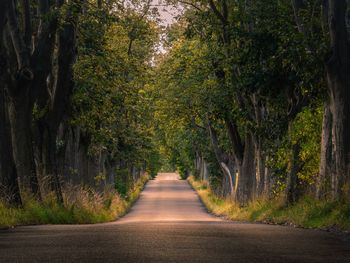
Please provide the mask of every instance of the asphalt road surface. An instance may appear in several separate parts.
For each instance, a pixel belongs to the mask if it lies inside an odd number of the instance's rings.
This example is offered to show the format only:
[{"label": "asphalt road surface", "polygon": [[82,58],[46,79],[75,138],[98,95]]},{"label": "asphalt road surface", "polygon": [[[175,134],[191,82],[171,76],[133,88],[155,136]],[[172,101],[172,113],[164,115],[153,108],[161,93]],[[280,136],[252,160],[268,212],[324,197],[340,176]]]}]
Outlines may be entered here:
[{"label": "asphalt road surface", "polygon": [[133,263],[142,262],[244,262],[274,262],[278,263],[289,262],[350,262],[350,244],[341,236],[323,231],[315,230],[307,230],[290,227],[231,222],[223,220],[208,214],[200,202],[196,194],[185,181],[178,180],[177,174],[159,174],[157,179],[150,181],[129,214],[113,223],[90,225],[51,225],[18,227],[13,229],[0,231],[0,262],[129,262]]}]

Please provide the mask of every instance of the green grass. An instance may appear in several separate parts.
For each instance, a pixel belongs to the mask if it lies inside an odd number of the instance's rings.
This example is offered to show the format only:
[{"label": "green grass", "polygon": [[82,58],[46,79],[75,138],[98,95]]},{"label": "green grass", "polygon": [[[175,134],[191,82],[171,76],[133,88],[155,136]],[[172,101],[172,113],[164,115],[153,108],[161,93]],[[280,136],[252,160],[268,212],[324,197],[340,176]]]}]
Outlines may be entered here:
[{"label": "green grass", "polygon": [[215,215],[224,217],[231,220],[258,222],[281,224],[287,224],[299,226],[307,228],[326,228],[335,227],[342,230],[350,230],[350,202],[340,202],[320,201],[309,197],[305,197],[292,206],[284,207],[280,199],[262,199],[249,203],[247,207],[240,207],[233,201],[229,199],[222,199],[213,194],[206,182],[195,181],[193,177],[189,177],[188,181],[198,193],[202,201],[209,211]]},{"label": "green grass", "polygon": [[106,222],[115,220],[127,213],[131,206],[137,199],[144,186],[149,179],[149,176],[143,176],[133,187],[123,199],[114,189],[107,189],[102,193],[98,193],[90,189],[85,189],[77,187],[67,187],[64,192],[64,206],[58,205],[51,196],[47,196],[43,202],[39,202],[31,198],[24,196],[24,204],[23,208],[12,208],[7,206],[2,202],[0,202],[0,227],[6,227],[20,225],[45,224],[88,224]]}]

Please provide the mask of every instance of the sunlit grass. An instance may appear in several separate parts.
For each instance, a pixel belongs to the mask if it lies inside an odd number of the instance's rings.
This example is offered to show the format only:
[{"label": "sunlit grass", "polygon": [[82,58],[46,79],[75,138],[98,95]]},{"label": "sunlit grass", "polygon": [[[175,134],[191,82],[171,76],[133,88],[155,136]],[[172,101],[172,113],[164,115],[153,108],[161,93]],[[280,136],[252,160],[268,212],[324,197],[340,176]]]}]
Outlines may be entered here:
[{"label": "sunlit grass", "polygon": [[43,202],[39,202],[30,197],[24,196],[24,208],[10,208],[0,201],[0,226],[5,227],[18,225],[39,224],[86,224],[106,222],[115,220],[123,215],[129,210],[131,206],[137,199],[145,184],[149,180],[149,176],[143,176],[128,193],[126,197],[122,198],[114,189],[107,189],[103,192],[99,193],[91,189],[85,189],[81,187],[66,187],[64,193],[64,206],[59,206],[51,195],[47,196]]},{"label": "sunlit grass", "polygon": [[334,227],[345,230],[350,230],[350,203],[342,202],[319,201],[309,197],[305,197],[292,206],[287,207],[283,206],[283,202],[279,199],[262,199],[252,202],[246,207],[240,207],[233,201],[229,199],[223,199],[217,196],[211,191],[206,182],[195,181],[193,177],[189,177],[188,181],[197,192],[204,204],[211,213],[231,220],[244,221],[260,222],[278,224],[283,224],[300,226],[308,228],[327,228]]}]

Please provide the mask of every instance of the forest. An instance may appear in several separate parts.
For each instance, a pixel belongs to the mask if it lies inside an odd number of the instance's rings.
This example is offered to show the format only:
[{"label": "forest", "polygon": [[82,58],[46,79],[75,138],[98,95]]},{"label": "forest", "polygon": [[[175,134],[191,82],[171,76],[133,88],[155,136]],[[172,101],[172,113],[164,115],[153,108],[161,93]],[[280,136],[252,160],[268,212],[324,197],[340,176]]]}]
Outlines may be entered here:
[{"label": "forest", "polygon": [[[133,202],[146,181],[161,171],[177,171],[183,179],[203,184],[215,198],[228,201],[243,209],[258,200],[278,203],[280,208],[293,207],[307,198],[330,213],[334,209],[350,225],[350,0],[344,0],[143,0],[7,0],[0,3],[0,217],[11,222],[89,222],[113,220]],[[173,22],[165,24],[161,12],[166,7],[174,8]]]}]

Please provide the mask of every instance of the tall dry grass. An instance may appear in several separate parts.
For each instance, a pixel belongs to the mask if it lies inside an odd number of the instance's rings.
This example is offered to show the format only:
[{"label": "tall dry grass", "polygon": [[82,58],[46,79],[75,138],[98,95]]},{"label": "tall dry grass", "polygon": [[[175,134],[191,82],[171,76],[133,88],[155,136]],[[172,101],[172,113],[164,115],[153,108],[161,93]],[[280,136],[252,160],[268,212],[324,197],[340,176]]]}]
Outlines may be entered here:
[{"label": "tall dry grass", "polygon": [[116,190],[110,187],[106,187],[102,192],[97,192],[91,188],[69,185],[65,185],[63,189],[64,205],[58,205],[56,201],[53,193],[46,192],[43,202],[39,202],[31,196],[25,193],[22,194],[23,204],[23,208],[13,208],[7,205],[5,201],[0,201],[0,226],[4,227],[20,225],[37,224],[86,224],[113,221],[125,214],[138,197],[144,186],[149,179],[148,174],[140,178],[131,188],[125,198],[121,197]]},{"label": "tall dry grass", "polygon": [[274,224],[293,225],[308,228],[320,228],[324,229],[335,228],[343,230],[350,230],[350,203],[346,201],[335,201],[319,200],[306,196],[302,198],[295,204],[286,208],[280,198],[269,199],[263,198],[250,202],[247,207],[241,207],[231,199],[226,199],[216,196],[210,188],[207,182],[196,181],[192,175],[188,181],[197,192],[201,200],[211,214],[223,217],[230,220],[271,223]]}]

